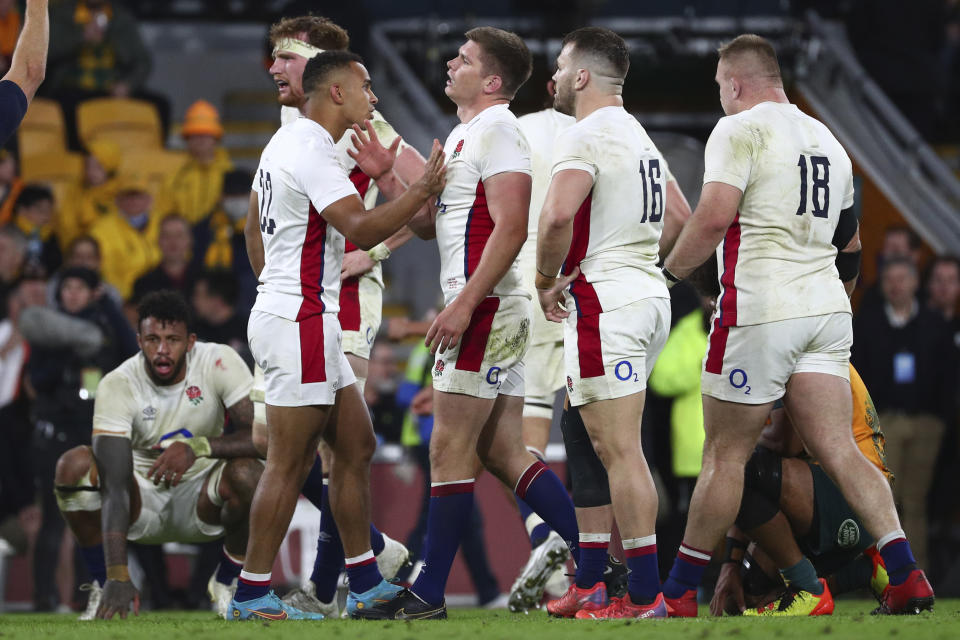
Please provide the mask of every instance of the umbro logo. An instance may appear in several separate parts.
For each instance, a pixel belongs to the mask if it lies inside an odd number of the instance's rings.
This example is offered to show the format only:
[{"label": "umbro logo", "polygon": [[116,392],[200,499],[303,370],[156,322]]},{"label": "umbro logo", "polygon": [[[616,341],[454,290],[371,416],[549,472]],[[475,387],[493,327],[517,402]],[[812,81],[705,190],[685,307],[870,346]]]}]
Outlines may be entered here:
[{"label": "umbro logo", "polygon": [[151,405],[149,405],[142,410],[144,420],[154,420],[157,413],[157,409]]}]

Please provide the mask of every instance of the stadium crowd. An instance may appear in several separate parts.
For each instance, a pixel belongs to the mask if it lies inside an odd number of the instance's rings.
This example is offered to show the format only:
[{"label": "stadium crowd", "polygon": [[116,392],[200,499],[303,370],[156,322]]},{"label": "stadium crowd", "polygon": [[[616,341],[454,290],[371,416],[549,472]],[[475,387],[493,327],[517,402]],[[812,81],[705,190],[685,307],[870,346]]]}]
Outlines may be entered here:
[{"label": "stadium crowd", "polygon": [[[198,341],[230,346],[252,376],[256,357],[247,329],[257,296],[256,252],[248,254],[251,184],[260,200],[272,196],[261,175],[236,166],[222,143],[224,127],[216,107],[198,95],[178,128],[186,153],[163,148],[171,127],[169,100],[142,86],[151,62],[131,12],[110,0],[51,2],[49,66],[32,108],[53,104],[62,112],[61,151],[31,156],[32,128],[10,138],[0,153],[0,434],[0,555],[29,555],[35,611],[86,607],[80,587],[95,580],[88,558],[65,529],[77,530],[54,487],[65,455],[92,443],[95,404],[102,379],[144,348],[139,341],[151,321],[188,322]],[[943,593],[960,592],[960,500],[953,488],[953,473],[960,459],[960,260],[951,256],[932,256],[912,229],[888,227],[882,247],[863,248],[876,262],[876,282],[858,282],[850,360],[869,392],[885,439],[886,467],[894,474],[893,493],[917,563]],[[655,519],[660,548],[672,550],[681,544],[704,442],[700,376],[715,301],[705,289],[682,281],[671,289],[663,313],[672,328],[648,380],[638,465],[645,457],[661,499]],[[430,438],[448,438],[450,412],[472,413],[480,405],[440,406],[431,391],[445,370],[422,342],[437,339],[437,309],[425,318],[390,317],[369,338],[362,375],[350,358],[379,443],[401,444],[424,475],[421,515],[406,544],[416,561],[441,554],[424,539],[438,494],[431,492]],[[537,474],[517,500],[533,546],[565,549],[567,517],[587,506],[574,499],[569,512],[533,480],[554,479],[535,452],[509,472],[484,458],[492,474],[519,488],[531,467]],[[207,577],[244,555],[216,542],[199,542],[188,594],[175,601],[166,582],[163,554],[146,535],[130,548],[144,569],[146,598],[154,608],[206,606]],[[453,546],[462,545],[481,604],[503,603],[488,565],[478,505],[473,503],[460,513],[473,524]],[[154,148],[143,151],[93,125],[128,98],[149,106]],[[250,456],[267,458],[266,478],[275,459],[257,439],[257,418],[243,419],[235,392],[223,391],[221,414],[239,435],[252,428]],[[348,48],[295,41],[303,30],[270,34],[278,62],[292,53],[310,59],[321,49]],[[13,2],[0,0],[0,54],[9,67],[21,20]],[[535,586],[536,604],[511,588],[511,609],[538,604],[544,588],[556,599],[567,591],[568,581],[553,571]],[[354,535],[341,526],[342,546],[331,570],[336,585],[342,564],[355,583],[370,579],[350,562]],[[621,534],[633,545],[647,536],[635,518],[618,509],[619,483],[610,488]],[[403,145],[392,170],[403,189],[413,184],[440,152],[416,158],[414,176],[402,175]],[[577,553],[602,545],[599,566],[627,573],[606,551],[610,538],[584,540],[582,523]],[[154,311],[158,298],[177,291],[190,308],[183,316]],[[71,547],[73,585],[61,590],[56,582],[65,538]],[[386,128],[357,129],[360,151],[377,140],[396,153]],[[545,443],[528,441],[528,417],[552,419],[553,394],[545,410],[523,410],[525,445],[542,453]],[[371,265],[388,258],[392,235],[385,232],[369,245]],[[597,416],[582,408],[582,421],[605,465],[608,451],[592,427]],[[338,504],[318,477],[318,506],[324,514],[337,512]],[[952,6],[947,64],[956,64],[956,3]],[[306,463],[318,475],[323,454],[347,461],[350,451],[332,448]],[[411,566],[392,570],[405,584],[428,582]],[[461,482],[444,460],[433,486]],[[402,201],[402,191],[375,180],[388,204]],[[659,555],[658,577],[674,576],[670,552]],[[535,501],[548,504],[554,519],[537,517]],[[226,500],[221,533],[231,537]],[[256,497],[247,496],[242,509],[257,509]],[[643,547],[623,545],[629,560]],[[455,385],[452,366],[440,384]],[[467,43],[483,42],[486,34],[473,33]],[[258,388],[252,377],[235,385]],[[316,590],[303,597],[326,602]],[[369,176],[361,153],[356,166]],[[274,62],[271,75],[286,77]]]}]

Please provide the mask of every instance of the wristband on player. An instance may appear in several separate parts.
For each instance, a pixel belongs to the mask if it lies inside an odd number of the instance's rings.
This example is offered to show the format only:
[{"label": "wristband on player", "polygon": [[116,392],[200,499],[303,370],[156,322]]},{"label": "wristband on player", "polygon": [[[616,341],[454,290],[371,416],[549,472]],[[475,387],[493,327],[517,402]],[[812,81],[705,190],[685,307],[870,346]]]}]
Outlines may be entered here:
[{"label": "wristband on player", "polygon": [[390,257],[391,251],[386,244],[382,242],[367,251],[368,256],[375,262],[381,262]]},{"label": "wristband on player", "polygon": [[127,565],[114,565],[106,567],[106,576],[108,580],[124,581],[129,582],[130,578],[128,567]]},{"label": "wristband on player", "polygon": [[196,457],[210,457],[212,451],[211,446],[207,437],[197,437],[185,438],[178,436],[162,441],[159,446],[165,450],[174,442],[181,442],[185,444],[192,450]]},{"label": "wristband on player", "polygon": [[745,550],[747,545],[742,541],[733,537],[726,537],[725,554],[723,564],[729,563],[738,564],[742,563],[742,556],[738,559],[733,558],[734,550],[738,549],[742,551]]},{"label": "wristband on player", "polygon": [[681,280],[681,279],[676,276],[669,271],[665,266],[661,267],[661,271],[665,278],[668,288],[670,288]]},{"label": "wristband on player", "polygon": [[544,273],[537,267],[537,273],[535,277],[535,288],[539,290],[548,290],[554,287],[557,278],[554,276],[550,276]]}]

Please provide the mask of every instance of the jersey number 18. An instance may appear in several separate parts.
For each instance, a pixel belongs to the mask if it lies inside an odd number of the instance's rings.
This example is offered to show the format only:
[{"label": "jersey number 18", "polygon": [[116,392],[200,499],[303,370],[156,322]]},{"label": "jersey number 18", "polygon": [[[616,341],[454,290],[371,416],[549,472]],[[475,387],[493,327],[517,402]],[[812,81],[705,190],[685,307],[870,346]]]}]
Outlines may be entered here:
[{"label": "jersey number 18", "polygon": [[[810,156],[809,161],[811,168],[812,178],[811,182],[812,188],[812,215],[819,218],[827,218],[829,207],[829,158],[822,156]],[[800,154],[798,164],[800,171],[800,199],[796,215],[803,215],[808,209],[807,195],[808,191],[808,177],[807,156]]]}]

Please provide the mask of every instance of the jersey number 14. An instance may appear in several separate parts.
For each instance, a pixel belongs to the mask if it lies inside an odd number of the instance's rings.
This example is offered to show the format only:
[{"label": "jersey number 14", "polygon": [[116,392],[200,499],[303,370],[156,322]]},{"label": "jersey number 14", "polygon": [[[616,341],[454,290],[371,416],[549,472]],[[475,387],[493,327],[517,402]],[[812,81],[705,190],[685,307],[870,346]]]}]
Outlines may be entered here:
[{"label": "jersey number 14", "polygon": [[820,218],[827,218],[829,207],[829,158],[822,156],[809,156],[811,178],[810,183],[811,202],[808,203],[808,157],[801,154],[797,163],[800,169],[800,193],[799,204],[796,215],[802,215],[807,211],[809,206],[812,205],[812,216]]},{"label": "jersey number 14", "polygon": [[272,202],[272,185],[270,173],[261,169],[259,173],[260,197],[260,204],[259,215],[261,232],[266,234],[273,235],[275,231],[276,225],[275,221],[270,216],[270,209]]}]

